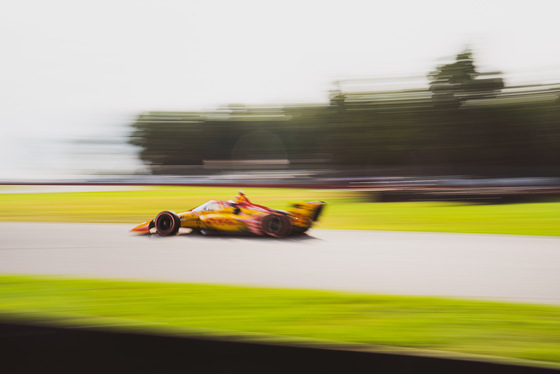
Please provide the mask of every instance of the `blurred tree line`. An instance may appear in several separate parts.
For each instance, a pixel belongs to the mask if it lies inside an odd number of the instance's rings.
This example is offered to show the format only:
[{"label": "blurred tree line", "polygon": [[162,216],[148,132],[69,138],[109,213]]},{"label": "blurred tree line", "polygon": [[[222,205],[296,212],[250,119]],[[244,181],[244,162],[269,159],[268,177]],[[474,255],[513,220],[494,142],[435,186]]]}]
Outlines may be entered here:
[{"label": "blurred tree line", "polygon": [[[220,167],[219,161],[246,161],[247,165],[264,160],[288,160],[291,168],[388,169],[423,174],[438,173],[461,174],[560,175],[560,84],[506,87],[499,72],[483,73],[477,71],[470,50],[465,50],[449,63],[439,66],[428,75],[429,85],[427,89],[374,92],[344,92],[340,90],[331,93],[330,105],[311,105],[264,107],[250,107],[232,105],[210,112],[150,112],[139,115],[129,142],[140,147],[140,158],[156,173],[187,173],[215,163]],[[232,167],[226,163],[223,168]]]}]

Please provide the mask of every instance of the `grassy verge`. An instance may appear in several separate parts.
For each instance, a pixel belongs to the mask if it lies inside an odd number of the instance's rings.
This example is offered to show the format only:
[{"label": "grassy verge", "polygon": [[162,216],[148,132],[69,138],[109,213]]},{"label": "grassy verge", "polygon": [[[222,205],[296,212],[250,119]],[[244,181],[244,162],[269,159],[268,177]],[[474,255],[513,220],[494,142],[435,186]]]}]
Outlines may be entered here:
[{"label": "grassy verge", "polygon": [[192,284],[63,279],[21,276],[0,276],[0,315],[14,315],[34,319],[52,319],[90,326],[125,326],[138,328],[229,334],[254,334],[271,339],[318,339],[324,341],[396,346],[544,361],[560,363],[560,307],[436,298],[368,295],[302,290],[270,289]]},{"label": "grassy verge", "polygon": [[[544,203],[489,205],[477,205],[429,202],[399,203],[377,203],[365,200],[357,193],[343,191],[323,190],[249,188],[245,191],[254,202],[285,210],[290,202],[306,200],[323,200],[329,203],[318,228],[344,229],[451,232],[541,235],[560,236],[560,203]],[[179,211],[187,210],[210,199],[231,199],[236,191],[229,187],[154,187],[145,190],[125,191],[51,193],[0,194],[0,220],[22,221],[103,222],[139,223],[154,217],[160,211],[169,209]]]}]

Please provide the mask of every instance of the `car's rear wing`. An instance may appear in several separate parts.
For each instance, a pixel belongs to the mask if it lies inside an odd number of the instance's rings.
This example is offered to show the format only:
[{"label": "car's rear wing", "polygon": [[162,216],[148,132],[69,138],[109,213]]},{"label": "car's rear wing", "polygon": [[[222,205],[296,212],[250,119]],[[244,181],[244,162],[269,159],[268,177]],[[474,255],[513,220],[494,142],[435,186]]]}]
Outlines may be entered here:
[{"label": "car's rear wing", "polygon": [[323,210],[326,203],[321,201],[309,201],[307,202],[293,203],[291,207],[288,210],[291,214],[304,217],[312,221],[312,222],[316,222],[319,218]]}]

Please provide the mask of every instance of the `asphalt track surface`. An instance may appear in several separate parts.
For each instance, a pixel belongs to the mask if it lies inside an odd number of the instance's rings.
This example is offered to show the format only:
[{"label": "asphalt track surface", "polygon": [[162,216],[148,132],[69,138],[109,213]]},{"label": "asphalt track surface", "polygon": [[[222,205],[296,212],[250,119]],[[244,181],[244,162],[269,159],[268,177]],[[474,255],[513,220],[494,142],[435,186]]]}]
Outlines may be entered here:
[{"label": "asphalt track surface", "polygon": [[184,232],[174,237],[132,234],[128,232],[133,225],[111,224],[0,222],[0,274],[39,274],[144,280],[191,282],[331,290],[378,294],[427,295],[551,304],[560,304],[560,238],[552,237],[396,232],[335,230],[310,230],[308,235],[285,239],[254,237],[205,237]]}]

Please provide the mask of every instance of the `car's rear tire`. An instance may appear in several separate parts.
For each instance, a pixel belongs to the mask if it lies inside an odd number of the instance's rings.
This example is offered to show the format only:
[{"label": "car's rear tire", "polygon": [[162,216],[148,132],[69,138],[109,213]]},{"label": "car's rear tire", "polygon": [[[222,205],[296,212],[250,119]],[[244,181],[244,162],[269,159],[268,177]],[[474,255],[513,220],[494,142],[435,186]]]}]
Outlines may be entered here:
[{"label": "car's rear tire", "polygon": [[177,234],[180,227],[181,223],[180,219],[176,213],[172,211],[164,211],[159,213],[155,219],[154,222],[157,233],[162,236],[168,236]]},{"label": "car's rear tire", "polygon": [[279,238],[283,238],[288,236],[291,232],[291,226],[290,219],[286,215],[280,214],[271,214],[263,218],[261,227],[264,234],[274,237]]}]

